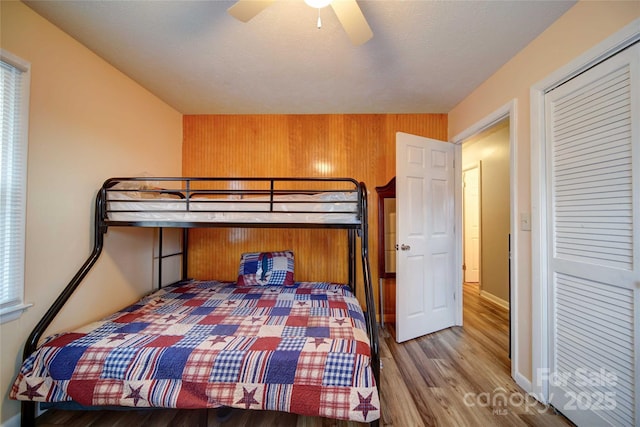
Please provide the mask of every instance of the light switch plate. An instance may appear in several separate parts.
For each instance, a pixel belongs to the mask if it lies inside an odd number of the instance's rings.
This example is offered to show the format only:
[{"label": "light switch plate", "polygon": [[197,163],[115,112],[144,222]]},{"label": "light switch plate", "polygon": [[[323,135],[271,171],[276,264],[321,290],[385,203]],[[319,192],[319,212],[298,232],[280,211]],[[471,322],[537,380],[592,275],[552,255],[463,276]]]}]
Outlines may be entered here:
[{"label": "light switch plate", "polygon": [[521,213],[520,216],[520,226],[522,231],[531,231],[531,218],[530,213]]}]

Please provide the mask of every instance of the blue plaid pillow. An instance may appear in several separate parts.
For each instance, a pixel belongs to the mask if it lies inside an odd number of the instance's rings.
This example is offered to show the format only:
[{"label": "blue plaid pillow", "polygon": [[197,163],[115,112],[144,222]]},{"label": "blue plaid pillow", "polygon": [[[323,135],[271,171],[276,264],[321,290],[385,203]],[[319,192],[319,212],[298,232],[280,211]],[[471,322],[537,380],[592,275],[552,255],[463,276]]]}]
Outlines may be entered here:
[{"label": "blue plaid pillow", "polygon": [[238,275],[237,286],[271,286],[275,285],[292,286],[294,283],[294,256],[293,251],[268,252],[261,252],[243,253],[241,257]]}]

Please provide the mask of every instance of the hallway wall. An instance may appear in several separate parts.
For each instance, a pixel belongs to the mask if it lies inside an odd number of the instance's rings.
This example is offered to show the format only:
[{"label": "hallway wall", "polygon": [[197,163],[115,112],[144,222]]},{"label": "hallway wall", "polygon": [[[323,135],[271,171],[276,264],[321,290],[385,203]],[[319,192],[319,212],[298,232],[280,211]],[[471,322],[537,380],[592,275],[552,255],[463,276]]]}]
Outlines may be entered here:
[{"label": "hallway wall", "polygon": [[480,186],[481,190],[481,215],[480,219],[481,237],[480,247],[481,259],[480,283],[481,293],[491,299],[497,298],[502,305],[509,304],[509,246],[508,242],[510,230],[510,187],[509,158],[510,154],[509,139],[509,120],[506,119],[463,144],[462,149],[463,169],[469,168],[480,161],[482,165]]}]

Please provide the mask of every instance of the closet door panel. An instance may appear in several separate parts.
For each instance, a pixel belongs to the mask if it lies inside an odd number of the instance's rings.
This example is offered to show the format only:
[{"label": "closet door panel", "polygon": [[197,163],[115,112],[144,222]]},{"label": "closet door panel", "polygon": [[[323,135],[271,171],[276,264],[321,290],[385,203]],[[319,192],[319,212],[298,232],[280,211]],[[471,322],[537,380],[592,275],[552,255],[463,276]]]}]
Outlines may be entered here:
[{"label": "closet door panel", "polygon": [[550,311],[550,403],[579,425],[637,425],[638,287],[640,283],[639,250],[639,194],[640,182],[638,126],[638,67],[640,48],[637,44],[620,53],[553,90],[546,96],[547,128],[547,183],[550,251],[549,255]]}]

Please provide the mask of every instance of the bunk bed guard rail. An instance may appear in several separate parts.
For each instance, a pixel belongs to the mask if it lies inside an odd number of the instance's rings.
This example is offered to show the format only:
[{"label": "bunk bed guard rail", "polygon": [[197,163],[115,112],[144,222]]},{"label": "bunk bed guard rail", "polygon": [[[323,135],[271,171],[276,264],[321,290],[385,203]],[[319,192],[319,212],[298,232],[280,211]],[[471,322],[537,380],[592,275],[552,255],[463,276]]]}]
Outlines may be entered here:
[{"label": "bunk bed guard rail", "polygon": [[209,227],[238,225],[244,227],[319,227],[358,228],[363,221],[363,208],[358,192],[359,183],[351,178],[209,178],[113,178],[106,181],[101,190],[104,202],[101,218],[108,225],[165,226],[172,224],[178,227]]}]

